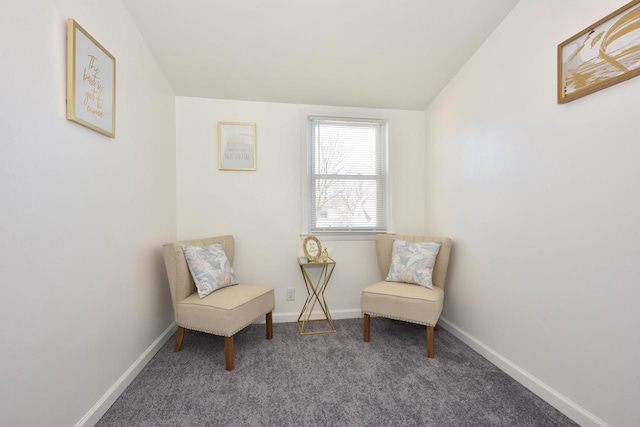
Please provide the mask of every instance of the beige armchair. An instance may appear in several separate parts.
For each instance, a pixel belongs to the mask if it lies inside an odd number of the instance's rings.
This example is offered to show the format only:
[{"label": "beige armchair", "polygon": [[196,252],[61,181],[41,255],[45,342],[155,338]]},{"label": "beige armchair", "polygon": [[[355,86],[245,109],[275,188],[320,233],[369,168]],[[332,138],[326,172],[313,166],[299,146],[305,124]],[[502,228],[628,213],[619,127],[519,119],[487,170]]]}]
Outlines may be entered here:
[{"label": "beige armchair", "polygon": [[[434,357],[434,331],[443,308],[444,288],[452,243],[449,238],[435,238],[401,235],[376,235],[376,242],[377,259],[381,275],[383,280],[364,289],[361,296],[361,309],[364,315],[364,342],[370,342],[370,316],[380,316],[427,326],[426,327],[427,355],[430,359]],[[428,242],[441,241],[442,245],[439,250],[433,269],[433,290],[413,284],[390,282],[384,281],[389,272],[392,257],[393,241],[397,239],[413,242]]]},{"label": "beige armchair", "polygon": [[225,366],[228,371],[234,370],[234,345],[233,336],[261,316],[266,315],[266,339],[272,339],[272,312],[275,306],[274,291],[272,287],[241,284],[225,287],[217,290],[200,300],[182,249],[182,245],[197,246],[205,246],[217,243],[222,245],[230,264],[234,262],[234,236],[216,237],[170,243],[163,246],[165,263],[168,276],[176,323],[178,327],[174,352],[180,351],[185,329],[195,330],[225,337]]}]

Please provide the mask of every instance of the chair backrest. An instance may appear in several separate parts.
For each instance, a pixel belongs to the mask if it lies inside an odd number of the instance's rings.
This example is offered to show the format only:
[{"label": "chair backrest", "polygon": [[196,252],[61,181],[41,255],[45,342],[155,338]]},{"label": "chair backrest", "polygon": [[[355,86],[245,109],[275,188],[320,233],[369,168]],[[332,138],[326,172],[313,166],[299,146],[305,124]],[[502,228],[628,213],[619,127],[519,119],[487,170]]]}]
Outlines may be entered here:
[{"label": "chair backrest", "polygon": [[444,290],[445,281],[447,272],[452,244],[451,238],[438,238],[417,236],[380,234],[376,236],[376,246],[377,258],[382,280],[386,279],[390,268],[392,255],[393,243],[394,240],[404,240],[410,242],[430,242],[439,241],[443,243],[438,253],[434,267],[433,274],[433,285],[438,287]]},{"label": "chair backrest", "polygon": [[183,245],[192,246],[206,246],[216,243],[220,243],[231,265],[233,265],[234,255],[234,236],[226,235],[215,237],[192,240],[188,240],[170,243],[163,245],[164,259],[171,292],[172,301],[174,308],[174,314],[176,311],[176,304],[189,296],[196,291],[196,287],[188,267],[182,248]]}]

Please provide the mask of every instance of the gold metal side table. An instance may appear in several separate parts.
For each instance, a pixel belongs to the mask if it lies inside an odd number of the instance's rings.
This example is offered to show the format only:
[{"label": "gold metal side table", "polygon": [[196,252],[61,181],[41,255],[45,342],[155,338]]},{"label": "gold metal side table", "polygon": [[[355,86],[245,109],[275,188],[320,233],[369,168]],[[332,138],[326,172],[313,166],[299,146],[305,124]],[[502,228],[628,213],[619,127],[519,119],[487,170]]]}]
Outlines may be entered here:
[{"label": "gold metal side table", "polygon": [[[298,328],[301,335],[308,335],[330,333],[335,333],[336,331],[330,312],[325,299],[324,294],[336,264],[334,260],[330,258],[325,262],[321,261],[310,261],[305,257],[299,257],[298,261],[305,283],[308,296],[297,321]],[[304,331],[309,322],[317,322],[320,321],[327,321],[330,329],[318,331]],[[315,285],[309,274],[309,270],[320,268],[320,272]],[[317,303],[320,308],[324,317],[318,318],[310,318]]]}]

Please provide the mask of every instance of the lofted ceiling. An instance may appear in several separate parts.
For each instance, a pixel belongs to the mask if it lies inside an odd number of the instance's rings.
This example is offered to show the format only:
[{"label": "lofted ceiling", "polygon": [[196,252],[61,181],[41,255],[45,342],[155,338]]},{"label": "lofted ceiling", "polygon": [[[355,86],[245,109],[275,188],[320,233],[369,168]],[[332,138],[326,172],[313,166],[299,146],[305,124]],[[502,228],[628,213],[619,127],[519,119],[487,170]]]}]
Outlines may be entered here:
[{"label": "lofted ceiling", "polygon": [[422,110],[427,106],[512,9],[519,0],[150,0],[122,0],[177,96],[358,107]]}]

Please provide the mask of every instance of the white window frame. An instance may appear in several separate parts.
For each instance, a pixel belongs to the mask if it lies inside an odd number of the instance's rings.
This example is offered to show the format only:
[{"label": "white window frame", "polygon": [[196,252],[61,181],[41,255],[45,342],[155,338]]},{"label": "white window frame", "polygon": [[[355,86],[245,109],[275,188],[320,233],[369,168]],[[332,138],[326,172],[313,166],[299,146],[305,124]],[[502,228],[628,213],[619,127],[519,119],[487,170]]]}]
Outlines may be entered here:
[{"label": "white window frame", "polygon": [[[389,129],[390,115],[368,111],[338,111],[320,110],[318,111],[302,111],[302,118],[303,140],[302,159],[302,230],[300,235],[304,237],[312,234],[320,236],[326,240],[370,240],[374,238],[375,234],[392,233],[392,221],[391,178],[389,168]],[[326,118],[380,121],[383,121],[383,148],[385,158],[383,162],[383,173],[385,181],[383,209],[386,217],[386,229],[380,230],[312,230],[311,224],[310,187],[310,175],[311,169],[309,148],[311,143],[311,120],[314,116]]]}]

